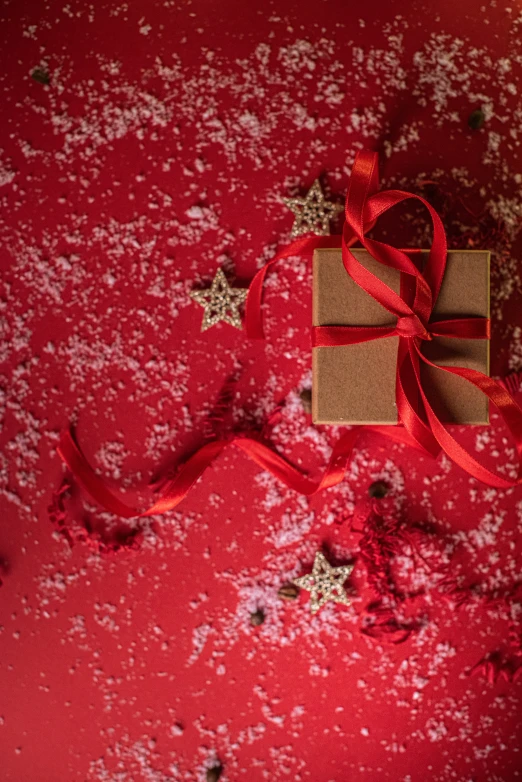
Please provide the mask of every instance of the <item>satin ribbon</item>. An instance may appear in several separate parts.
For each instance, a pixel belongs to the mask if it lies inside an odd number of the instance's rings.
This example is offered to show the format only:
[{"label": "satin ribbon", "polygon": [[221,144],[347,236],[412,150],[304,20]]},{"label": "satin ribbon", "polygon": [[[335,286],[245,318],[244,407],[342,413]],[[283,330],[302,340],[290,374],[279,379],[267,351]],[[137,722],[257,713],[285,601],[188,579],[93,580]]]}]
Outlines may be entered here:
[{"label": "satin ribbon", "polygon": [[[318,237],[312,236],[306,236],[295,240],[281,249],[256,273],[249,286],[245,306],[245,328],[247,336],[251,339],[264,339],[264,332],[262,318],[262,298],[264,282],[267,274],[276,263],[287,258],[296,257],[311,256],[316,248],[340,247],[341,236]],[[352,242],[357,241],[357,237],[353,236]]]},{"label": "satin ribbon", "polygon": [[[446,237],[440,217],[427,201],[420,197],[400,190],[378,191],[377,154],[367,151],[357,153],[347,194],[345,212],[346,220],[342,240],[342,256],[345,269],[355,282],[396,318],[396,325],[388,327],[321,326],[313,328],[312,343],[314,347],[335,347],[395,336],[399,338],[396,383],[396,397],[399,420],[411,437],[423,449],[435,456],[442,450],[471,475],[494,487],[509,488],[522,483],[522,411],[504,386],[478,371],[457,366],[438,366],[422,354],[422,343],[437,336],[465,339],[489,339],[489,318],[466,318],[432,321],[432,314],[445,272],[447,253]],[[420,371],[421,362],[436,369],[459,376],[476,387],[496,405],[514,439],[519,461],[518,477],[512,480],[491,471],[479,462],[455,440],[434,412],[423,389]],[[417,199],[428,209],[433,226],[433,240],[426,265],[422,273],[408,253],[365,236],[366,226],[373,223],[389,209],[407,199]],[[363,266],[350,250],[354,235],[373,258],[401,273],[403,284],[399,295]]]},{"label": "satin ribbon", "polygon": [[[311,257],[316,248],[340,248],[342,240],[348,247],[357,242],[358,238],[354,232],[351,236],[347,228],[344,236],[305,236],[295,240],[281,249],[257,272],[249,286],[245,307],[245,328],[247,336],[252,339],[264,339],[264,332],[262,318],[262,296],[264,282],[267,274],[275,264],[282,260],[294,257]],[[365,225],[365,230],[370,230],[373,226],[375,221],[371,220]]]},{"label": "satin ribbon", "polygon": [[70,471],[86,492],[107,511],[122,518],[129,518],[161,514],[173,509],[184,499],[190,490],[206,470],[225,449],[231,446],[238,448],[263,469],[269,472],[289,488],[306,496],[310,497],[342,481],[360,429],[356,427],[342,435],[335,445],[323,477],[318,481],[310,480],[267,445],[253,436],[239,436],[209,442],[196,451],[179,469],[175,476],[163,481],[156,500],[148,509],[142,510],[127,504],[117,497],[108,487],[104,479],[97,475],[76,443],[70,430],[63,430],[57,451],[59,455]]}]

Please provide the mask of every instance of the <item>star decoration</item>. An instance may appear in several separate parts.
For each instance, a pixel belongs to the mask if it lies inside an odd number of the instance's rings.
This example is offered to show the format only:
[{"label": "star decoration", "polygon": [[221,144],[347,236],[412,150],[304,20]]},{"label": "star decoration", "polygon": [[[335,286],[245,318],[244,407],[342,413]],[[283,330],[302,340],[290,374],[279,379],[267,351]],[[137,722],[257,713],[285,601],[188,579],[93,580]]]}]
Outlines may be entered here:
[{"label": "star decoration", "polygon": [[344,583],[353,570],[354,565],[350,565],[335,567],[331,566],[322,553],[316,552],[312,573],[292,580],[294,584],[310,592],[311,610],[312,615],[316,612],[329,601],[350,605],[350,601],[343,587]]},{"label": "star decoration", "polygon": [[329,222],[339,213],[343,211],[343,206],[325,200],[319,180],[315,180],[305,197],[284,198],[282,202],[294,213],[295,218],[291,233],[293,238],[309,232],[319,235],[330,235]]},{"label": "star decoration", "polygon": [[245,301],[247,294],[247,289],[231,288],[222,269],[218,269],[210,288],[206,290],[195,290],[190,292],[190,297],[204,308],[204,315],[201,327],[202,332],[222,321],[242,330],[241,318],[238,307]]}]

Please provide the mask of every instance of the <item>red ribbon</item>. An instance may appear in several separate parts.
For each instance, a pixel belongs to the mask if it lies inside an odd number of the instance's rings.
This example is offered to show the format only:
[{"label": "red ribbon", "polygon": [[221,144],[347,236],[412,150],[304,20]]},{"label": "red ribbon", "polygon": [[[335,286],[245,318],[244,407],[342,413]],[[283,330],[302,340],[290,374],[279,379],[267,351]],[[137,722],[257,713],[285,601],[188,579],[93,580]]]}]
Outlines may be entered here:
[{"label": "red ribbon", "polygon": [[[402,427],[364,427],[389,438],[437,456],[441,448],[456,462],[474,476],[491,485],[505,489],[522,482],[522,412],[505,388],[488,377],[473,370],[455,367],[436,367],[442,370],[461,376],[482,390],[499,409],[515,439],[520,461],[518,479],[511,481],[487,470],[456,442],[434,413],[423,391],[420,378],[420,360],[435,367],[421,352],[422,341],[437,336],[479,339],[489,339],[489,320],[484,318],[466,318],[432,322],[431,316],[444,274],[446,259],[446,240],[440,217],[424,199],[402,191],[378,192],[377,157],[375,153],[363,152],[356,156],[346,201],[346,219],[342,237],[302,237],[278,252],[255,276],[249,288],[245,318],[247,337],[263,338],[261,301],[264,280],[271,267],[280,260],[294,256],[311,255],[317,247],[342,247],[344,267],[357,283],[398,319],[394,327],[316,327],[313,331],[313,346],[332,347],[392,336],[399,336],[397,375],[397,404]],[[334,448],[329,463],[321,480],[314,482],[307,478],[254,434],[214,440],[204,445],[181,466],[176,476],[164,481],[155,502],[144,512],[125,503],[114,494],[89,464],[68,430],[62,433],[58,453],[73,475],[94,500],[108,511],[123,518],[161,514],[176,507],[206,470],[226,447],[233,445],[291,489],[309,497],[342,481],[361,427],[356,427],[341,436]],[[434,229],[433,243],[425,271],[421,273],[407,253],[364,236],[385,211],[404,200],[417,197],[429,210]],[[399,296],[359,263],[348,248],[358,240],[379,261],[405,274]]]},{"label": "red ribbon", "polygon": [[180,468],[176,476],[163,481],[158,498],[148,509],[142,511],[123,502],[108,487],[104,479],[98,476],[90,465],[74,440],[70,430],[64,430],[57,450],[61,458],[87,493],[107,511],[123,518],[161,514],[173,509],[182,501],[200,477],[226,447],[233,445],[241,450],[262,468],[283,482],[288,488],[307,496],[312,496],[340,482],[343,478],[360,429],[354,428],[341,436],[334,447],[327,467],[320,481],[312,481],[264,443],[252,436],[239,436],[209,442],[196,451]]},{"label": "red ribbon", "polygon": [[[472,339],[489,339],[489,320],[485,318],[466,318],[437,321],[430,320],[445,272],[447,249],[445,233],[439,216],[429,203],[419,196],[399,190],[378,191],[377,154],[365,151],[357,153],[346,199],[346,220],[342,240],[343,265],[357,284],[397,318],[396,325],[388,327],[321,326],[313,328],[312,343],[314,347],[334,347],[394,336],[399,337],[396,383],[396,394],[399,419],[410,436],[425,450],[435,456],[442,450],[471,475],[492,486],[506,488],[522,483],[522,411],[505,388],[499,383],[475,370],[453,366],[437,366],[422,354],[422,342],[437,336]],[[482,391],[498,408],[515,441],[519,462],[518,478],[511,480],[489,470],[481,464],[455,440],[434,412],[424,392],[420,374],[420,362],[441,370],[460,376]],[[421,272],[408,253],[365,236],[366,226],[373,223],[386,211],[401,202],[413,198],[417,199],[428,209],[433,225],[433,242],[425,269]],[[354,234],[374,259],[406,275],[399,295],[362,265],[349,250]]]},{"label": "red ribbon", "polygon": [[[312,256],[315,249],[320,248],[340,248],[343,240],[348,248],[357,241],[358,237],[354,234],[350,235],[349,230],[346,228],[344,236],[328,236],[324,237],[312,236],[302,237],[285,246],[257,272],[249,286],[245,307],[245,327],[247,336],[252,339],[264,339],[264,335],[261,306],[264,281],[267,274],[275,263],[288,258]],[[374,221],[370,221],[366,226],[366,230],[370,230],[374,226]]]}]

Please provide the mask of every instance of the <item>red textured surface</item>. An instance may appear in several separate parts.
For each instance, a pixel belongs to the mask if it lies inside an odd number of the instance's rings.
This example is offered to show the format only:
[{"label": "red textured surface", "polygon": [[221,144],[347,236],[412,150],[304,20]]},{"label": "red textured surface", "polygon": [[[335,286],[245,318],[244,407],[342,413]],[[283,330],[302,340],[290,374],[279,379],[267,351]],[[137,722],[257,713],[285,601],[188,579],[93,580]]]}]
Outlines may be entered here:
[{"label": "red textured surface", "polygon": [[[205,770],[220,759],[223,780],[399,781],[519,779],[520,683],[467,675],[487,654],[498,652],[514,671],[518,657],[510,642],[507,609],[477,600],[457,610],[434,587],[448,569],[462,585],[501,595],[521,578],[522,490],[500,492],[480,485],[443,459],[434,462],[367,433],[346,482],[308,503],[268,478],[236,451],[224,454],[176,511],[147,523],[139,550],[101,556],[84,543],[71,548],[54,532],[45,511],[62,476],[55,448],[60,427],[74,420],[84,452],[116,488],[145,500],[150,476],[204,442],[208,417],[226,380],[235,377],[235,395],[223,429],[259,427],[280,402],[284,407],[272,439],[296,464],[318,473],[338,433],[312,427],[297,392],[309,383],[310,265],[297,259],[270,276],[267,288],[267,344],[248,344],[242,332],[220,325],[200,335],[201,309],[187,297],[191,287],[208,283],[220,265],[245,286],[292,226],[280,197],[305,190],[319,174],[329,195],[341,201],[356,147],[369,146],[383,152],[383,184],[418,189],[424,179],[437,181],[452,198],[444,213],[453,247],[488,241],[492,250],[493,375],[522,368],[519,226],[522,207],[520,164],[521,16],[515,3],[418,5],[380,2],[356,10],[341,3],[140,3],[3,3],[2,121],[0,162],[2,309],[0,494],[2,505],[0,764],[2,779],[18,782],[205,780]],[[389,482],[392,511],[407,524],[429,522],[446,548],[443,558],[431,550],[429,572],[405,554],[395,564],[403,589],[427,591],[408,605],[423,627],[401,646],[373,640],[361,634],[363,609],[373,597],[360,559],[351,578],[352,608],[324,609],[311,623],[305,593],[294,604],[277,599],[279,585],[310,568],[316,548],[324,542],[338,562],[357,557],[359,536],[349,532],[350,515],[378,477]],[[513,452],[495,415],[490,429],[462,431],[462,441],[496,467],[513,468]],[[425,246],[424,215],[402,213],[382,228],[397,245]],[[107,538],[115,521],[76,495],[68,506],[70,521],[87,518]],[[485,126],[472,133],[466,119],[480,105],[486,112]],[[30,78],[38,65],[51,75],[48,87]],[[519,633],[520,601],[511,602],[512,630]],[[265,624],[252,628],[249,613],[263,608]]]}]

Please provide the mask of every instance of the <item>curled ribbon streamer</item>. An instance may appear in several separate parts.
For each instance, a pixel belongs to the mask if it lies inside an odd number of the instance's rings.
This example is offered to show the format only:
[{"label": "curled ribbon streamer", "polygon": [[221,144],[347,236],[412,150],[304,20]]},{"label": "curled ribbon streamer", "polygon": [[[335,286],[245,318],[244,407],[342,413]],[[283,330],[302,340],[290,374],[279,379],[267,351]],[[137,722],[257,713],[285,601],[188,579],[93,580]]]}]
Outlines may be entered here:
[{"label": "curled ribbon streamer", "polygon": [[[437,336],[471,339],[490,339],[490,327],[488,318],[462,318],[439,321],[430,321],[444,275],[447,255],[446,237],[440,217],[425,199],[407,192],[396,190],[378,192],[377,154],[371,151],[358,152],[352,171],[345,206],[346,221],[342,239],[342,256],[345,269],[358,285],[398,319],[394,327],[319,326],[312,329],[312,347],[334,347],[394,336],[399,337],[396,383],[396,396],[399,420],[418,445],[435,457],[441,449],[471,475],[488,484],[500,488],[509,488],[522,483],[522,411],[504,386],[478,371],[455,366],[439,366],[428,360],[421,351],[422,342]],[[486,468],[458,443],[441,422],[429,403],[423,388],[420,373],[420,362],[461,377],[484,393],[498,409],[515,441],[519,462],[517,479],[508,479]],[[384,212],[405,200],[418,199],[428,209],[433,225],[433,240],[425,270],[421,272],[410,257],[410,253],[366,237],[366,226],[374,223]],[[349,249],[355,236],[375,260],[400,272],[403,279],[399,295],[362,265]]]},{"label": "curled ribbon streamer", "polygon": [[104,479],[97,475],[75,442],[70,430],[64,430],[57,450],[62,460],[87,493],[107,511],[123,518],[150,516],[164,513],[176,507],[185,497],[204,472],[222,452],[226,448],[233,445],[241,450],[263,469],[269,472],[289,488],[306,496],[312,496],[342,481],[360,429],[354,428],[342,435],[335,445],[323,477],[318,481],[312,481],[264,443],[253,437],[244,435],[209,442],[196,451],[179,469],[177,475],[163,482],[158,499],[147,509],[142,511],[123,502],[108,487]]}]

